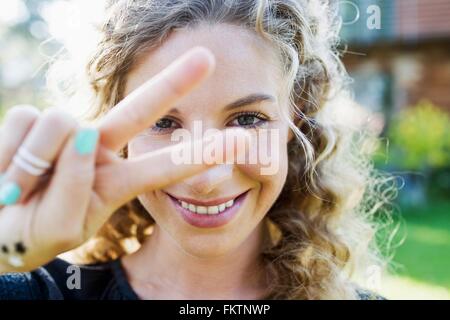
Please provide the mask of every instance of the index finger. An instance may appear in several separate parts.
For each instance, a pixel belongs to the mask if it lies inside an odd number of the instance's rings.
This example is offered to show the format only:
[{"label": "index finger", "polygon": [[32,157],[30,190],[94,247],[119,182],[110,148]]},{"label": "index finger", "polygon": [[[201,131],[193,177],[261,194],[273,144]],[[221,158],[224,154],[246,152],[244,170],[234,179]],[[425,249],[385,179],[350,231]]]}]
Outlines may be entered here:
[{"label": "index finger", "polygon": [[215,60],[213,55],[208,49],[201,47],[196,47],[181,56],[166,68],[126,97],[118,104],[101,120],[99,126],[100,136],[100,144],[111,150],[116,151],[120,150],[128,141],[151,125],[167,113],[168,109],[178,100],[189,93],[207,77],[212,73],[215,65]]}]

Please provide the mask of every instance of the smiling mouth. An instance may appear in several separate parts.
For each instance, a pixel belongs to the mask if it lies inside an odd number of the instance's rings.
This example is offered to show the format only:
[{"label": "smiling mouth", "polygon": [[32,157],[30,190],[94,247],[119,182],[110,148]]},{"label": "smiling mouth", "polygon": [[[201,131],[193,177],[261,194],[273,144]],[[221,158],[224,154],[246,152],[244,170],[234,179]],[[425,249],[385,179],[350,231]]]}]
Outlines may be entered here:
[{"label": "smiling mouth", "polygon": [[222,226],[227,224],[240,212],[247,195],[250,190],[233,197],[224,198],[208,201],[201,201],[193,199],[183,198],[177,198],[167,193],[176,210],[186,222],[196,227],[205,228],[213,228]]},{"label": "smiling mouth", "polygon": [[228,209],[233,207],[237,201],[243,197],[250,190],[248,190],[234,197],[230,198],[204,202],[185,198],[178,198],[172,195],[167,193],[171,199],[175,201],[184,209],[192,213],[200,215],[217,215],[223,213]]}]

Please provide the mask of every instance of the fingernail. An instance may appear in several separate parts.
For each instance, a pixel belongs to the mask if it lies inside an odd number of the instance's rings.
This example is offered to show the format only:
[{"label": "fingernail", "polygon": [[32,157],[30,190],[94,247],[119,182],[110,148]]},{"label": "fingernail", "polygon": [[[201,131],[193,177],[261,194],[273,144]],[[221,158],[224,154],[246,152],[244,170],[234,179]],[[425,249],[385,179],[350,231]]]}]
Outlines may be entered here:
[{"label": "fingernail", "polygon": [[88,128],[90,129],[84,129],[78,132],[75,139],[75,147],[78,154],[83,155],[88,155],[93,153],[96,147],[99,136],[99,134],[98,130]]},{"label": "fingernail", "polygon": [[16,203],[19,199],[21,194],[21,189],[18,184],[17,184],[13,182],[9,182],[0,187],[0,204],[3,205],[12,205]]}]

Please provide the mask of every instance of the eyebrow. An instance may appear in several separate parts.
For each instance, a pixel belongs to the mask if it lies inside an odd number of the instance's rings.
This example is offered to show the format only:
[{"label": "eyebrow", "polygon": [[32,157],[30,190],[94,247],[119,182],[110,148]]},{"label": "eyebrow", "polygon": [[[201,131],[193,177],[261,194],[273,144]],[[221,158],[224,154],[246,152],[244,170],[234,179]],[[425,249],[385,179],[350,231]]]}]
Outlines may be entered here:
[{"label": "eyebrow", "polygon": [[227,111],[253,104],[264,101],[271,101],[273,102],[277,100],[271,95],[258,93],[256,94],[251,94],[245,97],[239,99],[227,105],[225,108]]},{"label": "eyebrow", "polygon": [[[260,102],[265,101],[269,101],[273,102],[277,100],[274,96],[267,94],[259,93],[255,93],[239,99],[233,102],[226,105],[224,109],[225,111],[229,111],[234,109],[241,108],[245,106],[254,104]],[[180,113],[178,109],[174,108],[169,112],[178,113]]]}]

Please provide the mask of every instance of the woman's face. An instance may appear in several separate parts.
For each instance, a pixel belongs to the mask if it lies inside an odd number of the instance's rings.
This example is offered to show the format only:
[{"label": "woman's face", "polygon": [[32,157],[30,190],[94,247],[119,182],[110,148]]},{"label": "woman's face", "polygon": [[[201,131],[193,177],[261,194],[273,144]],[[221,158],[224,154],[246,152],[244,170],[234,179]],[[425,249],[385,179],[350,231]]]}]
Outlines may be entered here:
[{"label": "woman's face", "polygon": [[276,200],[285,182],[287,173],[287,156],[288,126],[279,113],[279,108],[286,108],[280,101],[284,101],[280,75],[279,60],[273,48],[264,40],[246,30],[236,26],[220,24],[213,26],[200,25],[193,29],[176,30],[160,47],[141,57],[128,76],[126,94],[131,92],[167,66],[176,58],[192,47],[200,45],[209,48],[216,57],[216,70],[201,86],[177,103],[168,114],[129,143],[128,154],[130,158],[177,143],[171,141],[171,134],[177,129],[182,128],[192,132],[195,126],[201,125],[203,131],[213,128],[222,130],[231,127],[241,127],[252,133],[255,140],[259,139],[257,133],[269,128],[273,134],[271,145],[264,147],[253,141],[250,152],[257,154],[259,148],[269,153],[275,169],[269,174],[261,174],[262,163],[244,164],[220,164],[202,173],[173,185],[141,195],[139,199],[154,219],[158,227],[171,237],[183,250],[195,256],[208,257],[222,255],[243,245],[255,238],[262,227],[262,220]]}]

